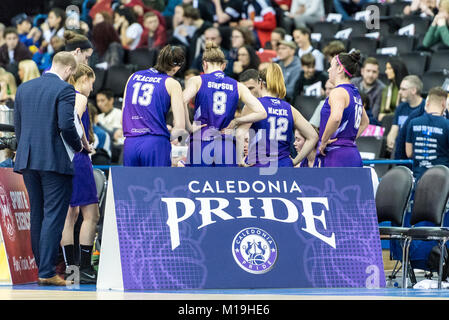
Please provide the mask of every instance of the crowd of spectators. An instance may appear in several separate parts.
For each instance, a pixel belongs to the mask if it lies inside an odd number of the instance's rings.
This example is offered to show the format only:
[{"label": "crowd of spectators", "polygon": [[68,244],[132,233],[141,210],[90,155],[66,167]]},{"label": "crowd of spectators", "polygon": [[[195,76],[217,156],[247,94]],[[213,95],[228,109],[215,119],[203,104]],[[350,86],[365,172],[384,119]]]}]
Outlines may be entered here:
[{"label": "crowd of spectators", "polygon": [[[38,76],[50,68],[53,54],[65,49],[66,41],[73,41],[73,35],[68,35],[67,30],[87,36],[94,48],[88,63],[95,69],[106,73],[114,67],[127,67],[131,75],[139,66],[132,65],[130,58],[133,53],[142,50],[152,54],[153,59],[145,67],[151,66],[159,50],[167,43],[183,47],[186,55],[186,62],[176,76],[183,85],[185,78],[202,73],[202,54],[206,41],[213,41],[221,47],[227,60],[226,74],[238,80],[249,69],[261,70],[269,61],[278,62],[283,71],[287,89],[286,99],[302,112],[298,97],[313,95],[316,99],[316,106],[310,114],[313,121],[319,120],[319,110],[332,85],[328,83],[327,71],[330,61],[336,54],[354,49],[351,43],[352,36],[340,38],[319,33],[316,24],[338,24],[344,29],[343,23],[356,22],[355,16],[369,5],[375,5],[382,9],[390,6],[390,11],[381,10],[380,22],[387,22],[389,34],[394,35],[402,25],[401,19],[416,17],[429,23],[425,33],[412,35],[416,43],[410,52],[419,52],[431,59],[433,52],[449,49],[449,0],[377,1],[371,0],[110,0],[84,0],[78,7],[80,15],[76,17],[64,7],[55,7],[38,15],[30,16],[25,13],[16,14],[9,23],[0,24],[0,97],[1,103],[12,107],[17,86]],[[404,93],[400,84],[412,74],[422,82],[422,74],[413,74],[405,61],[397,54],[384,55],[358,47],[362,54],[361,71],[352,80],[364,97],[371,126],[385,126],[385,119],[394,119],[393,132],[390,136],[385,156],[393,156],[396,139],[392,135],[399,136],[399,130],[407,116],[396,112],[410,112],[404,105]],[[89,99],[92,111],[94,126],[102,137],[96,136],[99,152],[113,162],[120,163],[120,149],[123,143],[123,136],[120,125],[122,92],[107,87],[102,79]],[[383,48],[384,32],[380,32],[376,39],[379,48]],[[329,14],[340,15],[341,21],[328,21]],[[425,98],[426,93],[423,87],[416,91],[420,97]],[[410,109],[415,107],[416,100],[408,101]],[[399,11],[393,12],[393,5],[401,5]],[[377,31],[366,27],[365,34]],[[389,131],[386,127],[385,140]]]}]

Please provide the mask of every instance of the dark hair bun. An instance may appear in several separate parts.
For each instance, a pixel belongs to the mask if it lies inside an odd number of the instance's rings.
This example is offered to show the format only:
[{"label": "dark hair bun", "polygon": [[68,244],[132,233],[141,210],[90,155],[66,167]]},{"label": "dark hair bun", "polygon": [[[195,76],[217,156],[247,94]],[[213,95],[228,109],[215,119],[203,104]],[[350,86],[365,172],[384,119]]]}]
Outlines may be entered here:
[{"label": "dark hair bun", "polygon": [[72,32],[74,31],[67,30],[63,32],[65,33],[64,34],[63,36],[66,41],[70,41],[70,40],[75,38],[76,37],[76,33]]},{"label": "dark hair bun", "polygon": [[350,52],[349,55],[353,61],[357,63],[358,62],[360,61],[361,57],[360,51],[358,50],[354,50]]}]

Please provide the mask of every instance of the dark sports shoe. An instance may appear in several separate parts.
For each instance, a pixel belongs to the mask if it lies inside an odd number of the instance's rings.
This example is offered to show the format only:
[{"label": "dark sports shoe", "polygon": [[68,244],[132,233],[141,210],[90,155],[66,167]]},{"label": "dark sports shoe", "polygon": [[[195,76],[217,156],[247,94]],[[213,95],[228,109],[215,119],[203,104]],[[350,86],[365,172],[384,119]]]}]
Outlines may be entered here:
[{"label": "dark sports shoe", "polygon": [[92,266],[88,266],[90,267],[80,269],[79,276],[80,274],[80,284],[96,284],[97,280],[97,273],[93,268]]}]

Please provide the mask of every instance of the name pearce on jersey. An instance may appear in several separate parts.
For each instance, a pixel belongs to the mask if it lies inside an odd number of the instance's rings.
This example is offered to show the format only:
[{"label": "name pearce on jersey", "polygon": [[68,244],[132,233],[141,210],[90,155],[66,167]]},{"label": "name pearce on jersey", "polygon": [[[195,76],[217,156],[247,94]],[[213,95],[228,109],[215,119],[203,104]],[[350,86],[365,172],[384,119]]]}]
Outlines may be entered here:
[{"label": "name pearce on jersey", "polygon": [[208,88],[211,88],[221,90],[227,90],[232,91],[234,90],[233,85],[234,84],[222,83],[218,83],[209,81],[208,84]]},{"label": "name pearce on jersey", "polygon": [[132,80],[135,81],[147,82],[156,83],[160,83],[160,82],[162,78],[158,77],[153,77],[145,76],[137,74],[136,76],[135,74]]}]

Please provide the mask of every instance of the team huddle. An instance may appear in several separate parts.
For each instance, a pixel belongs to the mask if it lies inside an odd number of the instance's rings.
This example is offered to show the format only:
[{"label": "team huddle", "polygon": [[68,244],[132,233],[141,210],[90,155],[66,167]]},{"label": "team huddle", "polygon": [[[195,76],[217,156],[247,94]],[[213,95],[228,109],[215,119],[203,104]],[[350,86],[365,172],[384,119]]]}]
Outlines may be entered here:
[{"label": "team huddle", "polygon": [[[123,166],[172,166],[171,151],[172,141],[176,143],[187,137],[188,153],[184,166],[245,166],[266,167],[270,166],[285,167],[362,167],[362,162],[355,140],[369,124],[358,90],[349,80],[356,73],[360,56],[360,52],[342,53],[334,57],[329,68],[329,78],[335,85],[322,108],[319,135],[299,111],[283,100],[287,92],[281,68],[275,63],[269,64],[267,68],[257,73],[256,86],[250,89],[243,83],[224,75],[226,61],[224,53],[211,41],[206,46],[202,61],[204,73],[189,79],[182,90],[180,83],[171,77],[183,66],[185,58],[182,48],[168,45],[162,49],[154,67],[134,73],[128,80],[124,94],[122,126],[125,138]],[[173,114],[173,126],[170,133],[165,119],[171,107]],[[194,102],[193,124],[189,118],[188,103]],[[291,158],[291,148],[294,144],[297,156]],[[303,139],[299,149],[295,140]],[[239,109],[239,102],[244,106]]]}]

